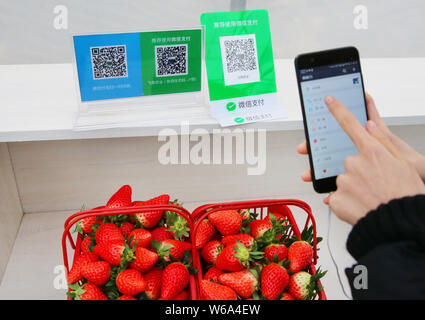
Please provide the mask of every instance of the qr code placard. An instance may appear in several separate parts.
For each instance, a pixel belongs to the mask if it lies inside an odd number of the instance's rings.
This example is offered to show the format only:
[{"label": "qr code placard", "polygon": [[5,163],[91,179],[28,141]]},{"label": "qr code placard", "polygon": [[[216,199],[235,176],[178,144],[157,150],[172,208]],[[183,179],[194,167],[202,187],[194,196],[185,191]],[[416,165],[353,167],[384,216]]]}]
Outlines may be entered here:
[{"label": "qr code placard", "polygon": [[93,79],[100,79],[123,78],[128,77],[127,51],[125,45],[119,45],[117,46],[113,46],[91,47],[91,58],[93,74]]},{"label": "qr code placard", "polygon": [[155,46],[155,55],[156,77],[175,76],[188,75],[188,44],[179,44],[177,45],[167,45]]},{"label": "qr code placard", "polygon": [[220,43],[223,67],[224,74],[225,86],[230,85],[248,83],[261,81],[259,72],[257,48],[255,34],[250,34],[248,35],[241,35],[220,37]]}]

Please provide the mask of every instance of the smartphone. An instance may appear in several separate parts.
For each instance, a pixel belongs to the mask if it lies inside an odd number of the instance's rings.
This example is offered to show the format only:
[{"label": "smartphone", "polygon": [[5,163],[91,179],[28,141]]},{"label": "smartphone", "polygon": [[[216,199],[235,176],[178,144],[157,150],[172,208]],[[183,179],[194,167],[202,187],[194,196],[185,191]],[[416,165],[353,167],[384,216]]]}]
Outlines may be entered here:
[{"label": "smartphone", "polygon": [[305,134],[306,138],[313,185],[316,192],[321,193],[326,193],[336,190],[336,177],[345,172],[344,161],[347,156],[356,155],[358,150],[330,112],[324,102],[324,97],[329,94],[341,101],[357,118],[364,127],[368,119],[363,81],[358,50],[354,46],[297,55],[295,59],[295,65],[302,110]]}]

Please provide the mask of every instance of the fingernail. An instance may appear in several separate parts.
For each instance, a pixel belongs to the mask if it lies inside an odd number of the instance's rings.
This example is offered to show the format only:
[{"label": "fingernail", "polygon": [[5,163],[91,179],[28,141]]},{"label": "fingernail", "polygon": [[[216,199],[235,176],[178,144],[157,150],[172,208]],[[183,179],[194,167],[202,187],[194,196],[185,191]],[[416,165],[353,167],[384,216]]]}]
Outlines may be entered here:
[{"label": "fingernail", "polygon": [[324,100],[326,104],[328,104],[332,103],[334,99],[332,98],[334,97],[329,96],[325,96]]},{"label": "fingernail", "polygon": [[368,123],[368,128],[372,130],[376,129],[377,127],[376,123],[372,120],[369,120]]}]

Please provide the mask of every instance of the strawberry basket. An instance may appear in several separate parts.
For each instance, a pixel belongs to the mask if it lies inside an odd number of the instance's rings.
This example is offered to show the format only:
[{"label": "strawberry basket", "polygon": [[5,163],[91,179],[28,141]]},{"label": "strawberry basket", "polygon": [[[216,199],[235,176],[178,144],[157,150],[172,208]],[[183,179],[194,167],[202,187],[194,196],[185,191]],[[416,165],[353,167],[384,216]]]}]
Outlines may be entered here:
[{"label": "strawberry basket", "polygon": [[[83,238],[79,232],[75,240],[75,242],[71,234],[71,229],[80,221],[86,218],[93,217],[102,217],[127,215],[128,216],[136,214],[152,212],[154,211],[169,212],[175,213],[186,220],[189,229],[192,229],[193,226],[190,214],[187,210],[179,206],[169,204],[167,205],[134,205],[128,207],[116,208],[99,207],[91,210],[82,211],[74,214],[67,219],[64,225],[64,231],[62,235],[62,248],[64,265],[67,273],[68,274],[70,270],[70,257],[73,256],[73,263],[82,254],[82,250],[81,246]],[[196,284],[194,276],[190,274],[189,283],[189,299],[195,299],[193,295],[196,291]],[[70,301],[73,298],[67,297]]]},{"label": "strawberry basket", "polygon": [[[192,246],[193,265],[199,272],[195,275],[196,281],[196,286],[191,287],[191,293],[192,299],[201,299],[200,286],[205,270],[205,263],[201,260],[199,247],[197,250],[197,237],[202,222],[211,215],[215,213],[220,213],[229,210],[236,210],[240,212],[243,210],[247,210],[257,216],[256,219],[260,220],[266,218],[270,212],[286,220],[287,229],[285,231],[285,236],[301,239],[303,231],[307,230],[311,231],[311,245],[313,252],[311,262],[304,269],[312,276],[316,275],[317,271],[315,266],[317,262],[317,245],[316,224],[310,206],[302,201],[289,199],[287,200],[263,200],[234,202],[211,204],[204,205],[195,209],[191,216],[193,223],[193,227],[190,232],[191,236]],[[301,208],[300,212],[305,214],[305,220],[300,214],[298,221],[304,221],[298,225],[290,208],[291,207]],[[322,300],[326,300],[326,295],[323,289],[317,292],[315,299]],[[317,285],[321,287],[321,282],[317,279]],[[298,228],[300,224],[304,227],[302,229]]]}]

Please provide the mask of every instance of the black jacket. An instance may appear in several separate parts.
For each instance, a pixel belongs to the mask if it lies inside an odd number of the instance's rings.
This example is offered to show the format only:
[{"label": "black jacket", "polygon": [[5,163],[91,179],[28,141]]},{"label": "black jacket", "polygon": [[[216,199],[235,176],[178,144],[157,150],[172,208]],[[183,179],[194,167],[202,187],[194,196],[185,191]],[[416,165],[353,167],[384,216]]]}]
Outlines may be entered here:
[{"label": "black jacket", "polygon": [[[425,299],[425,195],[419,195],[414,197],[408,197],[391,201],[387,204],[379,206],[376,210],[370,212],[354,226],[347,240],[347,250],[358,263],[345,271],[350,283],[353,299]],[[362,278],[364,269],[367,269],[367,289],[361,288],[364,283]],[[356,268],[357,264],[361,266]]]}]

